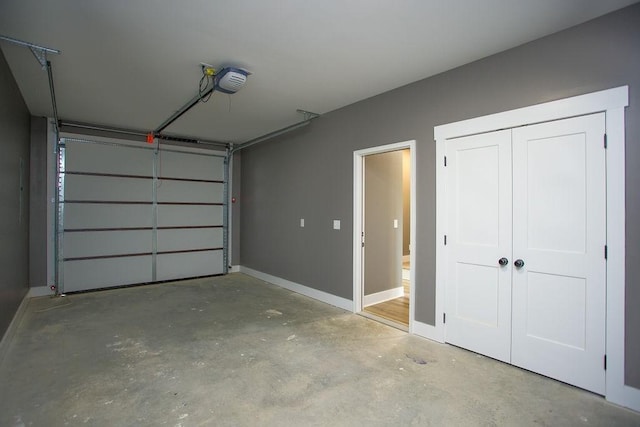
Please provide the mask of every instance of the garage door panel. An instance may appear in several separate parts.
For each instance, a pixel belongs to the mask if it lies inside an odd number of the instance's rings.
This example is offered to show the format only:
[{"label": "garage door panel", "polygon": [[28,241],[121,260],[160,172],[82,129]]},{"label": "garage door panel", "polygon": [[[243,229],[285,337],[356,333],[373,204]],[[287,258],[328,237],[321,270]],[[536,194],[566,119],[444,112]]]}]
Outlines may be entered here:
[{"label": "garage door panel", "polygon": [[132,175],[153,176],[153,151],[150,149],[136,148],[123,146],[116,147],[109,145],[85,142],[66,141],[65,164],[66,170],[76,172],[83,172]]},{"label": "garage door panel", "polygon": [[151,205],[129,205],[77,203],[66,203],[64,207],[65,229],[90,228],[110,228],[151,227],[153,224],[153,213]]},{"label": "garage door panel", "polygon": [[136,257],[130,257],[99,259],[92,260],[70,261],[64,262],[64,288],[65,292],[70,292],[132,284],[143,283],[147,283],[152,281],[152,256],[138,256]]},{"label": "garage door panel", "polygon": [[157,280],[170,280],[183,278],[223,274],[223,250],[217,250],[215,251],[209,251],[169,254],[159,254],[157,257]]},{"label": "garage door panel", "polygon": [[158,208],[158,227],[177,226],[197,226],[222,225],[223,217],[223,206],[203,206],[181,205],[160,205]]},{"label": "garage door panel", "polygon": [[187,179],[220,180],[224,180],[224,158],[210,155],[187,153],[181,153],[173,151],[163,151],[161,150],[159,154],[160,172],[159,176],[169,178],[179,177]]},{"label": "garage door panel", "polygon": [[62,194],[60,200],[60,226],[63,231],[57,266],[61,279],[61,291],[68,292],[211,275],[224,273],[223,229],[224,169],[224,157],[193,151],[177,152],[183,148],[160,149],[157,153],[152,147],[141,144],[135,148],[130,141],[91,141],[63,138],[60,148]]},{"label": "garage door panel", "polygon": [[69,258],[112,255],[125,254],[144,253],[152,251],[152,229],[147,230],[105,231],[77,232],[65,233],[64,240],[64,254],[65,258]]},{"label": "garage door panel", "polygon": [[197,249],[214,248],[219,248],[223,246],[223,232],[222,228],[200,228],[196,229],[180,229],[158,230],[157,236],[158,252],[169,251]]},{"label": "garage door panel", "polygon": [[152,197],[153,183],[152,179],[137,179],[113,177],[95,176],[67,174],[65,178],[65,198],[69,200],[89,200],[112,201],[141,201],[152,202]]},{"label": "garage door panel", "polygon": [[185,181],[162,180],[158,182],[157,191],[157,196],[158,202],[180,202],[203,203],[221,203],[223,200],[223,193],[224,187],[222,183],[197,182]]}]

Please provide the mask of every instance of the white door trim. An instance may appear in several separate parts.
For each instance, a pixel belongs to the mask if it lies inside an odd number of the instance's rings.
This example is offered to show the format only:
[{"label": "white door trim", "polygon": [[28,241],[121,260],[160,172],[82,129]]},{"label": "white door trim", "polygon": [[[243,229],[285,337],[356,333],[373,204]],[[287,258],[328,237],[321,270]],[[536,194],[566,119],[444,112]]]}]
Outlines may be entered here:
[{"label": "white door trim", "polygon": [[353,251],[353,281],[354,285],[353,292],[353,313],[362,312],[363,306],[363,298],[362,294],[363,284],[361,233],[363,225],[362,219],[363,215],[363,165],[365,156],[369,155],[408,149],[410,150],[410,235],[410,263],[412,267],[410,271],[409,333],[413,333],[415,310],[415,268],[416,238],[415,240],[416,222],[416,140],[407,141],[390,144],[354,151],[354,186]]},{"label": "white door trim", "polygon": [[443,237],[447,232],[445,170],[444,166],[445,140],[452,138],[599,112],[605,112],[608,145],[607,154],[607,244],[609,248],[607,266],[607,331],[606,344],[608,364],[606,374],[606,398],[610,401],[640,411],[640,390],[624,385],[625,360],[624,348],[625,270],[625,144],[624,109],[628,104],[628,85],[615,88],[545,103],[435,127],[436,153],[437,170],[436,175],[436,303],[435,324],[433,338],[444,343],[444,327],[443,318],[446,284],[446,254]]}]

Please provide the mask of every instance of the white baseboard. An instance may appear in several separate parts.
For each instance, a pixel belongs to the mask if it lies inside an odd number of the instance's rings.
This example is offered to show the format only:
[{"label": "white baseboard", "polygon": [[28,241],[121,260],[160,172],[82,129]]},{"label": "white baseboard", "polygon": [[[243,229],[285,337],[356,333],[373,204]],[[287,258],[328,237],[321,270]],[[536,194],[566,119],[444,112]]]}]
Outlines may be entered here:
[{"label": "white baseboard", "polygon": [[259,279],[317,300],[351,312],[353,311],[353,301],[340,297],[312,288],[255,270],[244,266],[239,266],[240,272]]},{"label": "white baseboard", "polygon": [[606,400],[618,405],[626,407],[635,411],[640,412],[640,390],[626,385],[620,387],[616,387],[616,393],[609,393],[605,396]]},{"label": "white baseboard", "polygon": [[230,273],[236,273],[240,272],[240,266],[238,265],[234,265],[227,271]]},{"label": "white baseboard", "polygon": [[28,298],[46,296],[51,296],[55,294],[56,293],[49,288],[51,287],[45,286],[39,286],[37,287],[33,287],[29,289],[29,293],[27,295]]},{"label": "white baseboard", "polygon": [[394,299],[404,296],[404,286],[397,287],[387,290],[364,296],[363,301],[363,307],[365,307],[380,303]]},{"label": "white baseboard", "polygon": [[438,331],[436,327],[420,322],[414,320],[411,324],[411,333],[440,343],[444,343],[444,336]]}]

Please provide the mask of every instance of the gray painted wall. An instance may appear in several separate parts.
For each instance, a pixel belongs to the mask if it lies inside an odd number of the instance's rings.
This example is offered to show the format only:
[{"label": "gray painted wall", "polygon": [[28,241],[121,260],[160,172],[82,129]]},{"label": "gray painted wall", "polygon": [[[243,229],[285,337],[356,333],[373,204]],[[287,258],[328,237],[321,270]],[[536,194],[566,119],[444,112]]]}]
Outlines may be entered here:
[{"label": "gray painted wall", "polygon": [[[434,325],[435,309],[435,144],[433,140],[433,127],[438,125],[623,85],[630,85],[630,105],[626,112],[627,158],[626,173],[627,256],[626,263],[626,384],[640,388],[640,309],[640,270],[635,268],[640,262],[640,192],[640,51],[640,3],[578,26],[343,108],[322,116],[302,130],[243,151],[242,191],[243,197],[241,255],[243,265],[345,298],[352,299],[352,262],[353,150],[413,139],[417,141],[417,186],[416,267],[416,320]],[[331,230],[331,219],[342,219],[341,231]],[[306,217],[308,226],[302,229],[297,226],[300,217]]]},{"label": "gray painted wall", "polygon": [[29,247],[29,155],[30,133],[30,115],[28,111],[2,52],[0,50],[0,148],[2,152],[0,157],[0,227],[0,337],[3,336],[28,289]]},{"label": "gray painted wall", "polygon": [[[369,155],[364,158],[364,213],[363,218],[365,233],[364,264],[364,295],[369,295],[402,286],[401,272],[402,266],[403,179],[402,174],[403,159],[401,151]],[[398,228],[393,227],[393,220],[398,220]]]},{"label": "gray painted wall", "polygon": [[29,223],[29,287],[37,287],[51,285],[47,282],[47,178],[46,174],[47,168],[47,119],[43,117],[31,117],[30,155],[30,180]]}]

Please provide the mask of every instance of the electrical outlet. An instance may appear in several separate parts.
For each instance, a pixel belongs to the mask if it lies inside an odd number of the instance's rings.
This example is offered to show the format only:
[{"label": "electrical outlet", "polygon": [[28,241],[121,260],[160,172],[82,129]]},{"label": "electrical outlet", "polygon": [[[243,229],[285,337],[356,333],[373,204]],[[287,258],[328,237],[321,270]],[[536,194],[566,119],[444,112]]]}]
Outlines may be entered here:
[{"label": "electrical outlet", "polygon": [[333,220],[333,229],[336,230],[340,230],[341,224],[340,225],[340,220]]}]

